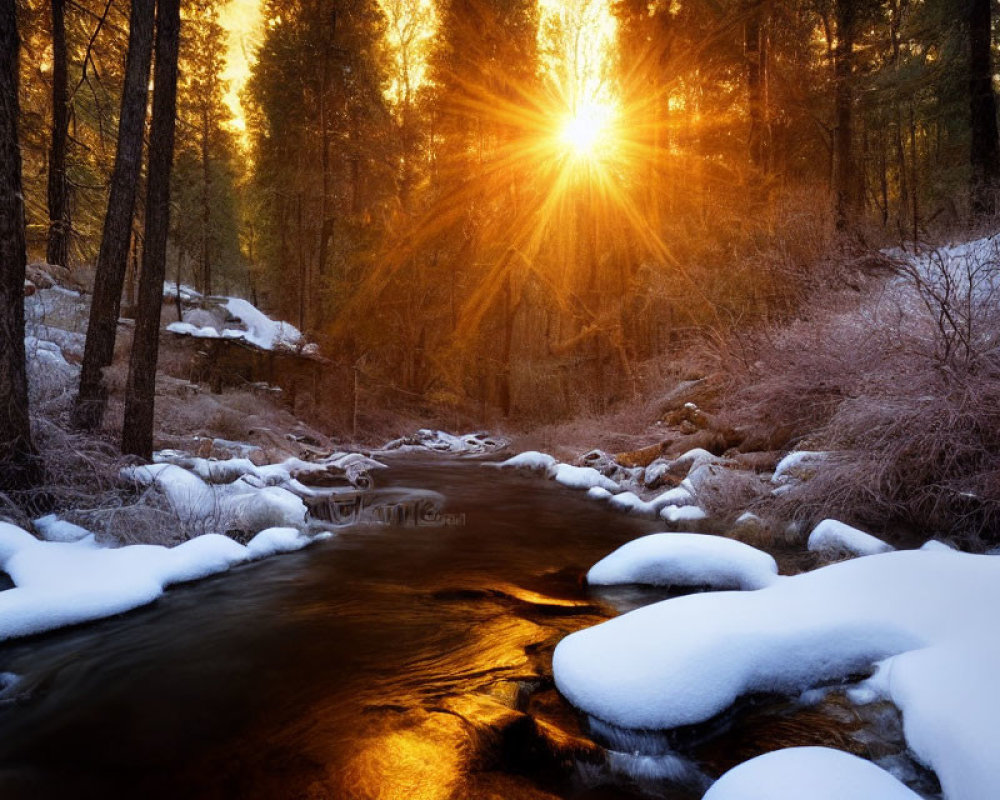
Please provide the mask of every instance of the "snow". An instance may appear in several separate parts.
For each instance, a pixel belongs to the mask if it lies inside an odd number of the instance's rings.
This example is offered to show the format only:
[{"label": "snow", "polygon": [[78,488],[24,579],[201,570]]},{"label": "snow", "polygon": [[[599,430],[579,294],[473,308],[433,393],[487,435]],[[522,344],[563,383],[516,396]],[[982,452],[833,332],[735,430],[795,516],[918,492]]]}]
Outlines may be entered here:
[{"label": "snow", "polygon": [[245,546],[219,534],[202,535],[171,548],[153,545],[135,545],[118,548],[102,548],[89,536],[73,543],[40,541],[27,532],[9,523],[0,522],[0,568],[10,576],[16,587],[0,592],[0,640],[29,635],[122,613],[149,603],[159,597],[168,585],[199,579],[228,569],[234,565],[276,553],[299,549],[312,541],[295,529],[270,529],[261,532]]},{"label": "snow", "polygon": [[[738,697],[755,692],[797,693],[819,684],[864,672],[887,658],[887,690],[903,710],[917,752],[943,776],[962,773],[957,788],[946,791],[947,800],[981,800],[992,796],[1000,781],[994,745],[1000,735],[1000,682],[994,680],[1000,665],[994,616],[1000,599],[1000,559],[954,552],[899,551],[841,562],[805,574],[783,578],[755,592],[723,592],[683,596],[647,606],[564,638],[554,651],[553,668],[557,687],[572,704],[593,716],[624,728],[664,730],[708,720],[730,707]],[[938,711],[953,721],[950,727],[933,718]]]},{"label": "snow", "polygon": [[668,505],[660,510],[660,517],[664,520],[671,523],[696,522],[707,518],[707,513],[699,507],[694,505],[677,506],[675,505]]},{"label": "snow", "polygon": [[442,430],[420,429],[414,434],[393,440],[382,446],[376,453],[399,452],[434,452],[458,455],[481,455],[499,450],[507,446],[508,441],[502,437],[495,437],[481,431],[459,435],[455,435]]},{"label": "snow", "polygon": [[152,465],[126,468],[122,471],[123,476],[142,485],[154,485],[164,493],[177,515],[190,524],[201,524],[206,530],[218,531],[239,530],[255,532],[271,527],[297,527],[305,524],[306,508],[301,498],[287,489],[279,486],[266,486],[260,488],[242,480],[223,486],[213,486],[206,483],[197,475],[179,466],[167,463],[157,463]]},{"label": "snow", "polygon": [[566,487],[578,489],[589,489],[593,487],[603,488],[610,492],[617,492],[620,488],[618,484],[603,475],[596,469],[589,467],[580,467],[559,462],[553,469],[551,474],[555,481]]},{"label": "snow", "polygon": [[496,465],[503,468],[523,469],[526,470],[546,472],[554,468],[558,462],[554,457],[548,454],[537,451],[525,451],[514,456]]},{"label": "snow", "polygon": [[[630,513],[639,516],[644,516],[655,517],[660,509],[650,502],[642,500],[639,496],[632,492],[627,491],[612,495],[609,499],[609,503],[612,508],[626,513]],[[594,487],[591,492],[602,487]]]},{"label": "snow", "polygon": [[948,800],[985,800],[995,797],[1000,786],[1000,760],[997,756],[997,742],[1000,735],[1000,687],[996,678],[1000,671],[1000,643],[995,634],[991,637],[978,637],[900,654],[880,664],[877,673],[867,684],[902,710],[905,737],[909,747],[921,761],[936,772]]},{"label": "snow", "polygon": [[765,754],[737,766],[721,777],[704,796],[703,800],[827,800],[920,800],[919,796],[887,772],[870,762],[847,753],[824,747],[800,747],[780,750]]},{"label": "snow", "polygon": [[588,498],[596,500],[608,500],[616,496],[606,489],[599,486],[596,486],[589,489],[587,493]]},{"label": "snow", "polygon": [[815,469],[818,465],[829,458],[829,453],[824,451],[810,451],[805,450],[790,452],[778,462],[772,476],[772,483],[783,483],[797,477],[797,473],[807,470]]},{"label": "snow", "polygon": [[671,463],[671,468],[687,467],[689,471],[703,464],[718,463],[720,459],[708,451],[702,448],[695,448],[687,451],[673,460]]},{"label": "snow", "polygon": [[209,338],[216,339],[221,338],[219,332],[215,328],[206,326],[200,327],[190,323],[174,321],[166,326],[166,330],[177,334],[193,336],[199,338]]},{"label": "snow", "polygon": [[754,590],[773,584],[778,577],[778,568],[773,556],[741,542],[723,537],[693,533],[658,533],[641,537],[624,545],[594,565],[587,575],[587,582],[594,585],[645,584],[660,586],[705,586]]},{"label": "snow", "polygon": [[223,304],[230,314],[242,322],[247,328],[247,332],[235,332],[225,331],[224,335],[243,339],[265,350],[273,350],[279,348],[295,349],[302,344],[303,338],[298,329],[286,322],[274,321],[249,302],[240,298],[228,297]]},{"label": "snow", "polygon": [[[247,300],[235,297],[211,298],[212,303],[221,304],[228,314],[244,326],[246,330],[228,327],[219,331],[216,327],[198,325],[191,322],[173,322],[167,325],[167,330],[178,334],[211,339],[239,339],[267,351],[282,349],[305,351],[305,341],[300,331],[289,323],[272,319]],[[202,302],[206,298],[190,287],[182,285],[180,292],[182,301],[189,303]],[[177,288],[174,284],[164,283],[164,298],[168,300],[177,299]]]},{"label": "snow", "polygon": [[893,551],[892,546],[878,538],[833,519],[824,519],[814,528],[809,537],[807,545],[809,552],[844,552],[859,556],[866,556]]},{"label": "snow", "polygon": [[89,531],[77,525],[61,519],[57,515],[49,514],[33,521],[33,526],[45,541],[62,542],[75,542],[91,535]]}]

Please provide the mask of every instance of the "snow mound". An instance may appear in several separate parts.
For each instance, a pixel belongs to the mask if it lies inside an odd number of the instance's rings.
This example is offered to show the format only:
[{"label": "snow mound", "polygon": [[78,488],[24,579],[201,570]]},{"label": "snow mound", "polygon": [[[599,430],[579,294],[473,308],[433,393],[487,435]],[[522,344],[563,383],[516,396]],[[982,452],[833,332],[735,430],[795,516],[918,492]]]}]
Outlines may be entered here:
[{"label": "snow mound", "polygon": [[826,519],[817,524],[809,536],[807,546],[809,551],[835,553],[844,552],[858,556],[868,556],[895,550],[892,546],[878,538],[833,519]]},{"label": "snow mound", "polygon": [[496,465],[503,468],[521,469],[533,471],[547,472],[553,469],[558,462],[554,457],[548,454],[537,451],[525,451],[514,456]]},{"label": "snow mound", "polygon": [[0,640],[29,635],[119,614],[149,603],[158,598],[168,585],[199,579],[228,569],[234,565],[275,553],[302,548],[312,540],[294,529],[263,530],[245,546],[219,534],[208,534],[194,538],[172,548],[150,545],[135,545],[118,548],[102,548],[89,536],[73,543],[40,541],[24,530],[8,523],[0,522],[0,568],[10,576],[16,588],[0,591]]},{"label": "snow mound", "polygon": [[[952,648],[956,642],[996,641],[994,610],[1000,602],[1000,560],[986,556],[928,551],[899,551],[837,563],[806,574],[784,578],[754,593],[725,592],[685,596],[651,605],[566,637],[556,648],[553,664],[556,685],[572,704],[592,715],[624,728],[667,729],[708,720],[730,706],[740,696],[754,692],[796,693],[819,683],[867,671],[878,661],[924,647]],[[992,748],[1000,732],[1000,713],[996,714],[990,736],[981,736],[974,752],[991,764],[995,760]],[[1000,681],[968,685],[966,669],[962,675],[963,688],[998,703]],[[972,798],[976,795],[952,795],[951,800]]]},{"label": "snow mound", "polygon": [[827,800],[920,800],[919,796],[887,772],[870,762],[847,753],[825,747],[798,747],[771,752],[739,765],[722,776],[704,796],[703,800]]},{"label": "snow mound", "polygon": [[717,536],[692,533],[659,533],[642,537],[624,545],[594,565],[588,573],[587,582],[594,585],[643,584],[662,586],[705,586],[754,590],[773,584],[778,577],[778,568],[774,558],[767,553],[735,540]]}]

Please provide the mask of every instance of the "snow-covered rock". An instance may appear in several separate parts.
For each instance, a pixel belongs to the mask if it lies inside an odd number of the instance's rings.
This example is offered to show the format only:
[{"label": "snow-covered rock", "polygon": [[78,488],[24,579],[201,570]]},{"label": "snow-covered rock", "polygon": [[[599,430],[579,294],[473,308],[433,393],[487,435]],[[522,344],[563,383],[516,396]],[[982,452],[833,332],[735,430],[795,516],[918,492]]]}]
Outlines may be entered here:
[{"label": "snow-covered rock", "polygon": [[525,451],[514,456],[496,465],[503,468],[521,469],[531,471],[548,472],[556,467],[557,461],[554,457],[548,454],[537,451]]},{"label": "snow-covered rock", "polygon": [[813,472],[829,459],[830,454],[825,451],[813,451],[804,450],[790,452],[779,461],[775,468],[771,479],[773,483],[780,484],[805,477]]},{"label": "snow-covered rock", "polygon": [[554,466],[552,475],[555,481],[570,488],[581,489],[589,489],[593,487],[603,488],[610,492],[617,492],[620,487],[613,481],[603,475],[595,469],[590,467],[580,467],[562,463]]},{"label": "snow-covered rock", "polygon": [[811,552],[846,553],[858,556],[865,556],[894,551],[892,546],[876,537],[833,519],[826,519],[817,524],[809,536],[807,546]]},{"label": "snow-covered rock", "polygon": [[[980,793],[948,794],[949,800],[980,800],[1000,785],[1000,764],[993,749],[1000,734],[1000,682],[988,677],[1000,669],[994,613],[1000,602],[1000,559],[954,552],[900,551],[840,562],[802,575],[784,578],[754,593],[723,592],[685,596],[650,605],[567,637],[556,648],[553,665],[557,687],[574,705],[593,716],[625,728],[667,729],[708,720],[729,707],[739,696],[754,692],[798,692],[817,684],[866,671],[879,661],[913,651],[941,648],[939,657],[929,653],[920,659],[949,659],[953,669],[946,681],[943,672],[936,673],[950,692],[976,697],[984,712],[975,716],[957,770],[968,772],[970,763],[979,764]],[[918,708],[944,710],[940,692],[921,676],[889,687],[894,700],[919,715]],[[959,748],[944,741],[934,750],[940,775],[949,773],[940,760],[957,759]],[[962,711],[955,711],[955,727],[961,726]]]},{"label": "snow-covered rock", "polygon": [[720,778],[704,796],[703,800],[920,800],[919,796],[887,772],[870,762],[844,752],[824,747],[799,747],[770,752],[735,767]]},{"label": "snow-covered rock", "polygon": [[659,516],[664,520],[671,523],[678,523],[697,522],[706,519],[708,515],[704,510],[695,505],[687,505],[681,506],[671,505],[667,505],[660,510]]},{"label": "snow-covered rock", "polygon": [[634,583],[661,586],[705,586],[754,590],[770,585],[778,578],[778,568],[773,556],[738,541],[718,536],[693,533],[659,533],[645,536],[624,545],[594,565],[587,575],[588,583],[596,585],[630,584]]},{"label": "snow-covered rock", "polygon": [[44,540],[54,542],[74,542],[79,541],[91,535],[89,531],[77,525],[61,519],[56,514],[49,514],[34,520],[32,525]]},{"label": "snow-covered rock", "polygon": [[420,429],[414,434],[393,440],[382,446],[375,454],[395,452],[433,452],[457,455],[481,455],[494,452],[507,446],[508,442],[505,438],[493,436],[481,431],[460,435],[455,435],[442,430]]},{"label": "snow-covered rock", "polygon": [[240,338],[265,350],[272,350],[281,348],[294,349],[303,344],[303,337],[297,328],[286,322],[275,321],[259,310],[250,302],[240,298],[230,297],[225,299],[223,305],[230,314],[246,326],[246,332],[240,332],[227,329],[222,332],[225,337]]}]

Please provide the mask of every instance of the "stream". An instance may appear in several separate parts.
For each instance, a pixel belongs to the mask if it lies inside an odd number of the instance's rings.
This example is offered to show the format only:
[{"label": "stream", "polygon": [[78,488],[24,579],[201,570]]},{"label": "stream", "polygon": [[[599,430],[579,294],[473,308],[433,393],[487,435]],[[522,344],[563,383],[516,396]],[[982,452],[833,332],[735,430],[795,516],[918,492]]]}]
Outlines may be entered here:
[{"label": "stream", "polygon": [[[628,588],[596,597],[581,581],[589,566],[616,547],[658,525],[609,511],[586,497],[543,480],[455,460],[404,458],[374,476],[380,489],[404,495],[407,488],[443,494],[445,515],[431,524],[356,525],[295,554],[283,555],[170,591],[154,604],[121,617],[0,646],[0,672],[17,676],[17,684],[0,696],[0,796],[6,800],[67,797],[195,798],[372,798],[426,800],[477,798],[660,798],[692,800],[702,792],[682,782],[645,781],[616,771],[551,683],[551,652],[562,636],[664,595]],[[708,766],[711,776],[743,756],[745,730],[730,739],[735,752]]]}]

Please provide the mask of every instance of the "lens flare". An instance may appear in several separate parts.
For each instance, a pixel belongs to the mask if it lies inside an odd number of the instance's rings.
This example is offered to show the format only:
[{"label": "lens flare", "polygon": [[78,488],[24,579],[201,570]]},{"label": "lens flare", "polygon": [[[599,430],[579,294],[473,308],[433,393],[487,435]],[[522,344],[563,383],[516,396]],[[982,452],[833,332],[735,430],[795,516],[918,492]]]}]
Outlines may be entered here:
[{"label": "lens flare", "polygon": [[615,129],[616,111],[614,107],[606,104],[592,103],[580,107],[576,112],[565,115],[559,133],[559,140],[569,151],[573,158],[587,160],[597,160],[608,156],[615,143],[616,133]]}]

